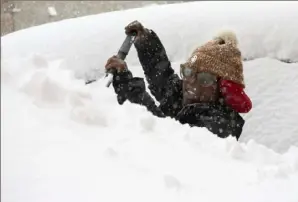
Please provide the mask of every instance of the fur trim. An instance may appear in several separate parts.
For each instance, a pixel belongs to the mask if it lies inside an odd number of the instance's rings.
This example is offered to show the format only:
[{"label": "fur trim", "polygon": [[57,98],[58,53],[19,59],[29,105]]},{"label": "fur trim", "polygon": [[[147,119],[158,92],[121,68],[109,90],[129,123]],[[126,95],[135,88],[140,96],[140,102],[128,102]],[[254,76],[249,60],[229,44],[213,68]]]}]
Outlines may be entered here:
[{"label": "fur trim", "polygon": [[238,44],[238,40],[235,33],[233,31],[229,30],[225,30],[223,31],[222,31],[215,36],[214,39],[218,39],[222,40],[226,42],[230,42],[235,45],[237,46]]}]

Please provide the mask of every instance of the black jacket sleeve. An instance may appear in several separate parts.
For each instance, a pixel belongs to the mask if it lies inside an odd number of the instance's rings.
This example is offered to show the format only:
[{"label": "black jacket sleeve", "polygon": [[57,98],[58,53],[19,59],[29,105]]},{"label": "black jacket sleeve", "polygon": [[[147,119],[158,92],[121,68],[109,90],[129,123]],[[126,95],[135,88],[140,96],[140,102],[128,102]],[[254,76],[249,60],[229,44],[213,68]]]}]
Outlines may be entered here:
[{"label": "black jacket sleeve", "polygon": [[120,73],[114,73],[113,84],[114,90],[117,95],[117,99],[119,104],[121,105],[127,100],[128,100],[132,103],[134,103],[142,105],[146,107],[148,111],[152,112],[155,116],[161,117],[165,117],[165,116],[161,110],[156,106],[154,101],[150,95],[146,92],[145,83],[143,79],[137,77],[133,77],[131,72],[128,70],[125,71]]},{"label": "black jacket sleeve", "polygon": [[171,116],[173,119],[182,108],[182,82],[174,72],[169,61],[163,46],[156,34],[152,30],[147,30],[145,37],[138,41],[135,45],[141,65],[142,65],[148,83],[148,87],[153,95],[160,104],[157,108],[153,99],[146,90],[143,78],[133,77],[132,73],[128,70],[124,72],[114,74],[113,83],[114,88],[117,95],[118,103],[122,104],[127,100],[133,103],[144,105],[150,111],[155,115],[160,117]]},{"label": "black jacket sleeve", "polygon": [[177,113],[181,110],[182,106],[182,82],[177,74],[175,74],[170,62],[168,58],[164,47],[160,40],[154,31],[146,29],[145,37],[134,44],[138,54],[139,59],[144,71],[144,73],[148,83],[148,87],[152,95],[155,96],[156,100],[160,102],[160,108],[164,114],[171,117],[175,117]]}]

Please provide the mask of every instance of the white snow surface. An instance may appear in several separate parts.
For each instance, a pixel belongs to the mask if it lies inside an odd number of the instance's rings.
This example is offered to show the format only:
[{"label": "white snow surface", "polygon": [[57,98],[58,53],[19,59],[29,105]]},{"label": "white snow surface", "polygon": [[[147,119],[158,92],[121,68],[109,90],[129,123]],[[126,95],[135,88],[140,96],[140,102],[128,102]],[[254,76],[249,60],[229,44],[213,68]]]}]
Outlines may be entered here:
[{"label": "white snow surface", "polygon": [[[16,32],[1,38],[1,164],[2,202],[29,202],[102,201],[106,202],[135,201],[189,202],[193,201],[216,202],[220,201],[239,202],[298,202],[298,127],[297,123],[298,111],[298,63],[289,64],[281,62],[277,59],[287,59],[298,62],[297,10],[298,2],[196,2],[190,3],[156,6],[84,17],[52,23]],[[139,20],[147,27],[157,32],[165,47],[174,67],[177,72],[180,64],[194,48],[207,41],[224,28],[232,28],[236,33],[240,43],[240,48],[245,58],[254,59],[244,63],[246,91],[253,101],[253,110],[244,116],[246,123],[239,143],[234,138],[220,139],[203,128],[191,128],[168,118],[163,119],[155,117],[143,107],[127,102],[122,106],[117,104],[114,89],[105,87],[106,82],[103,78],[90,85],[84,85],[84,78],[95,74],[101,77],[106,59],[116,53],[124,38],[124,26],[134,20]],[[127,59],[128,65],[136,76],[144,76],[133,47]]]}]

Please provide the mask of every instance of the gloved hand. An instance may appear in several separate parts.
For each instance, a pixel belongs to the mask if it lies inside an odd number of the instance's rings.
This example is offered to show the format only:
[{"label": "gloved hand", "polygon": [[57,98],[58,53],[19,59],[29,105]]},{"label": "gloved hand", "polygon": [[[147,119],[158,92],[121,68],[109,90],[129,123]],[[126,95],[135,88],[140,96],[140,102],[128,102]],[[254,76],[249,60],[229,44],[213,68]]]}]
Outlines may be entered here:
[{"label": "gloved hand", "polygon": [[125,27],[125,33],[128,35],[136,35],[135,41],[139,41],[142,38],[144,38],[146,31],[146,30],[143,26],[139,21],[134,21],[132,22]]},{"label": "gloved hand", "polygon": [[107,61],[106,65],[105,66],[106,72],[114,71],[116,70],[119,74],[119,72],[123,72],[126,68],[127,70],[127,66],[126,62],[114,55],[115,56],[110,57]]}]

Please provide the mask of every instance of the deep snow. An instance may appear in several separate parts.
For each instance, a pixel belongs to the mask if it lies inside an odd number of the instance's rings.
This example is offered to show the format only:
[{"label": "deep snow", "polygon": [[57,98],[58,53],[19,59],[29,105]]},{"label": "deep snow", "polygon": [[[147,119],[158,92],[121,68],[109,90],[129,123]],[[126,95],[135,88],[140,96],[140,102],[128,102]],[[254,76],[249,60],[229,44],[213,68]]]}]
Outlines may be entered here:
[{"label": "deep snow", "polygon": [[[2,200],[6,202],[29,201],[106,201],[223,201],[252,201],[256,202],[273,201],[298,202],[298,138],[297,111],[298,64],[283,63],[276,59],[288,59],[298,62],[297,11],[298,2],[196,2],[191,3],[157,6],[103,14],[58,22],[23,30],[1,38],[2,57],[1,62],[1,152]],[[253,111],[244,116],[247,121],[240,142],[236,142],[233,138],[219,139],[205,129],[183,126],[171,119],[162,119],[154,117],[141,106],[126,103],[122,106],[118,105],[112,88],[105,88],[105,80],[101,80],[91,85],[85,86],[83,80],[76,79],[94,74],[94,68],[98,68],[100,77],[105,60],[116,52],[124,38],[123,28],[126,24],[138,18],[147,27],[152,28],[157,32],[164,44],[176,70],[179,65],[195,47],[206,41],[223,28],[231,28],[237,33],[244,58],[254,59],[244,63],[245,78],[247,86],[247,92],[253,102]],[[144,76],[133,49],[127,59],[128,65],[135,75]]]}]

